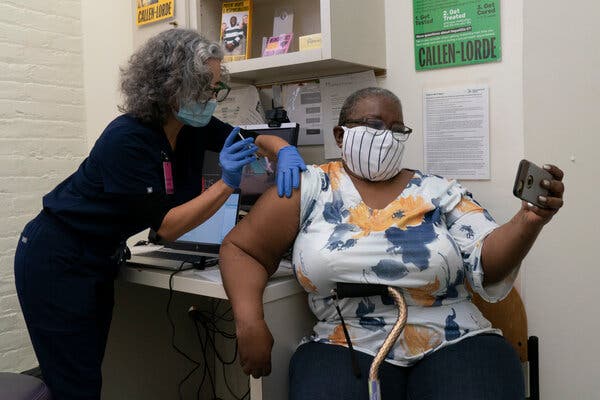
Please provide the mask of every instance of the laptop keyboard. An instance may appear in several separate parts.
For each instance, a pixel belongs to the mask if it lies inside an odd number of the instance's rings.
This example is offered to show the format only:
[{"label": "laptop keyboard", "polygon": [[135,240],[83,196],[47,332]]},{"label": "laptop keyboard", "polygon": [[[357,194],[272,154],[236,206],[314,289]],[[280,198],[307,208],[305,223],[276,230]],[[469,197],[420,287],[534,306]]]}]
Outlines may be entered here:
[{"label": "laptop keyboard", "polygon": [[205,262],[213,258],[210,257],[199,255],[180,253],[173,253],[156,250],[152,251],[143,253],[143,256],[177,261],[193,263],[198,263]]}]

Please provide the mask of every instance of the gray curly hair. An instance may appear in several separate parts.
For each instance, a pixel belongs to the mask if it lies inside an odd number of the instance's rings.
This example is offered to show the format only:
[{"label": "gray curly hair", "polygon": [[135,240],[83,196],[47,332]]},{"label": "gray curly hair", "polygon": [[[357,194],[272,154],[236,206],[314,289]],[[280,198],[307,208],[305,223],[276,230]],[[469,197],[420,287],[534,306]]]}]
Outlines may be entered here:
[{"label": "gray curly hair", "polygon": [[400,99],[392,92],[386,89],[377,87],[367,87],[356,91],[346,98],[340,111],[338,122],[338,126],[343,126],[352,114],[357,103],[366,98],[375,97],[381,97],[389,99],[398,106],[400,110],[402,109]]},{"label": "gray curly hair", "polygon": [[[195,101],[205,101],[211,98],[210,88],[213,77],[211,71],[204,63],[211,58],[223,60],[223,51],[220,44],[208,40],[196,31],[187,29],[171,29],[162,32],[151,38],[130,57],[127,66],[121,68],[120,88],[124,98],[123,104],[118,107],[121,112],[128,113],[145,122],[163,125],[175,106]],[[221,66],[221,81],[228,81],[228,75],[225,67]]]}]

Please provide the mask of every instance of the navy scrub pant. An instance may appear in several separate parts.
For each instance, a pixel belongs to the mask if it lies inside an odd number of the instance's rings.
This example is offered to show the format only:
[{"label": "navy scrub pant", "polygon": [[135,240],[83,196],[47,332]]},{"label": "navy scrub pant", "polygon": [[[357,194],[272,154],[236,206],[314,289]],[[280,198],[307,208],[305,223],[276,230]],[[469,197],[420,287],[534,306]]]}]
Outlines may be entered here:
[{"label": "navy scrub pant", "polygon": [[[400,367],[385,362],[380,366],[379,373],[382,400],[524,400],[524,380],[522,368],[516,352],[502,336],[490,334],[484,334],[465,339],[457,343],[434,352],[410,367]],[[356,352],[361,373],[361,378],[357,380],[352,371],[349,350],[342,346],[310,342],[299,347],[290,362],[289,400],[365,400],[369,399],[368,390],[368,373],[373,357],[361,352]]]},{"label": "navy scrub pant", "polygon": [[114,285],[118,265],[108,257],[98,255],[98,251],[91,251],[92,243],[75,234],[47,214],[43,212],[26,226],[20,238],[15,257],[15,278],[17,293],[36,355],[38,359],[44,380],[51,390],[54,400],[87,399],[100,399],[102,381],[101,366],[112,316]]}]

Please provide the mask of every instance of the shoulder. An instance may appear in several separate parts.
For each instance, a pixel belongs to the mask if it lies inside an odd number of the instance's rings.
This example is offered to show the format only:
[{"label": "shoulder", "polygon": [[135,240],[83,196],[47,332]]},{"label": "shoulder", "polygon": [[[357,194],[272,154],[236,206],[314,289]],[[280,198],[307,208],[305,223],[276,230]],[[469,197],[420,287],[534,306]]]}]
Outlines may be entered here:
[{"label": "shoulder", "polygon": [[340,174],[343,168],[342,162],[340,161],[332,161],[327,163],[326,163],[316,166],[315,167],[319,169],[324,172],[324,173],[329,175],[334,174]]},{"label": "shoulder", "polygon": [[[331,162],[319,165],[311,165],[307,166],[307,170],[303,172],[302,185],[312,187],[311,192],[328,192],[330,189],[337,190],[339,186],[339,180],[340,176],[343,172],[343,167],[341,161],[333,161]],[[332,181],[335,187],[331,187]]]},{"label": "shoulder", "polygon": [[424,182],[431,185],[442,185],[450,183],[455,181],[454,179],[450,179],[439,175],[427,173],[423,172],[419,170],[414,170],[414,176],[419,178]]},{"label": "shoulder", "polygon": [[423,190],[439,196],[443,195],[444,193],[449,194],[448,192],[463,188],[457,180],[448,178],[433,174],[424,173],[418,170],[414,170],[414,175],[409,184],[421,187]]},{"label": "shoulder", "polygon": [[144,123],[138,119],[126,114],[124,114],[114,119],[105,129],[101,136],[108,140],[122,140],[125,138],[149,138],[161,132],[159,127]]},{"label": "shoulder", "polygon": [[[308,165],[306,170],[302,174],[302,178],[300,188],[300,222],[303,227],[307,219],[313,212],[318,201],[327,201],[333,194],[333,190],[337,189],[332,186],[332,182],[329,174],[325,171],[329,171],[326,164],[318,166],[316,165]],[[333,183],[338,184],[339,180]]]},{"label": "shoulder", "polygon": [[163,187],[163,175],[161,167],[163,143],[167,142],[161,130],[154,129],[129,116],[120,116],[110,123],[104,131],[94,146],[90,154],[90,160],[100,170],[104,191],[108,193],[129,194],[143,194],[154,192]]},{"label": "shoulder", "polygon": [[409,187],[414,186],[421,196],[428,198],[431,202],[445,211],[449,211],[456,206],[467,192],[465,188],[456,180],[433,174],[422,173],[421,171],[415,170],[414,176],[409,183]]},{"label": "shoulder", "polygon": [[148,124],[143,123],[137,119],[129,115],[121,115],[113,120],[105,129],[98,140],[95,147],[99,150],[107,151],[123,149],[134,147],[139,147],[142,149],[147,146],[152,147],[159,140],[161,132],[158,128]]}]

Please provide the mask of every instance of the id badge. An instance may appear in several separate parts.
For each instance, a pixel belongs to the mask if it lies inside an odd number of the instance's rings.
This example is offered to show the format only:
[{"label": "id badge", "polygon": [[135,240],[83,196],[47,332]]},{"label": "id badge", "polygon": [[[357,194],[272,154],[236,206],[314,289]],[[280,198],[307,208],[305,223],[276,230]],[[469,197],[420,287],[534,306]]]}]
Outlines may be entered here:
[{"label": "id badge", "polygon": [[166,194],[173,194],[174,192],[174,187],[172,169],[172,165],[167,156],[163,152],[163,163],[162,161],[163,169],[164,182]]}]

